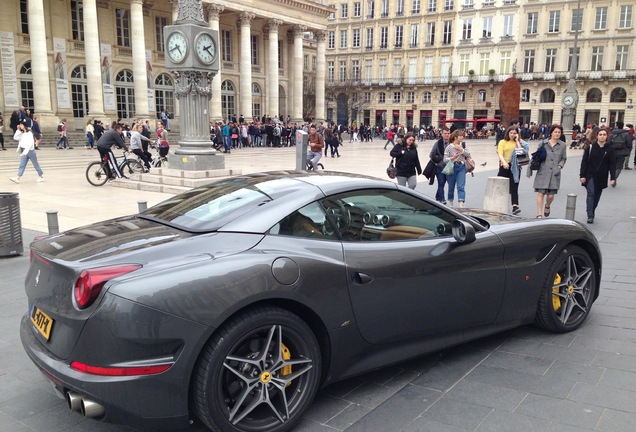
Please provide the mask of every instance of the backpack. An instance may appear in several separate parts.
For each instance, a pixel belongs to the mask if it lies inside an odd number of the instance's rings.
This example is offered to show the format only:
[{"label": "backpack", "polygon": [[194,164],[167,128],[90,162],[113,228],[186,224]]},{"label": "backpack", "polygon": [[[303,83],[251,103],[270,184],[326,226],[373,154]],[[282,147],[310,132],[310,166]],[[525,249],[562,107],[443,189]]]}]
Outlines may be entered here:
[{"label": "backpack", "polygon": [[273,131],[273,135],[276,136],[280,136],[281,132],[280,126],[276,125]]},{"label": "backpack", "polygon": [[58,132],[62,132],[63,128],[63,124],[61,122],[59,125],[58,123],[57,130]]},{"label": "backpack", "polygon": [[612,134],[610,142],[615,150],[621,150],[626,148],[627,146],[627,142],[629,138],[629,135],[624,131],[618,134]]}]

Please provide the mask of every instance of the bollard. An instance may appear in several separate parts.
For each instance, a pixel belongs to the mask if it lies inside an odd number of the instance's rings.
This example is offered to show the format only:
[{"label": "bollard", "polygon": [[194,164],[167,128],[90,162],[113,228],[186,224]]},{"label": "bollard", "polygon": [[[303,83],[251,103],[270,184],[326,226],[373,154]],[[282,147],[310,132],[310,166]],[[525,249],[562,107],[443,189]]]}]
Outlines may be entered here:
[{"label": "bollard", "polygon": [[47,211],[47,217],[48,233],[51,234],[55,234],[59,233],[58,212],[53,210],[54,211]]},{"label": "bollard", "polygon": [[139,213],[141,213],[147,209],[147,201],[138,201],[138,207]]},{"label": "bollard", "polygon": [[503,213],[509,213],[509,179],[505,177],[494,176],[488,178],[487,185],[484,197],[483,207],[485,210]]},{"label": "bollard", "polygon": [[576,219],[575,218],[575,214],[576,206],[577,195],[573,193],[571,193],[567,195],[567,198],[565,218],[565,219],[572,220]]}]

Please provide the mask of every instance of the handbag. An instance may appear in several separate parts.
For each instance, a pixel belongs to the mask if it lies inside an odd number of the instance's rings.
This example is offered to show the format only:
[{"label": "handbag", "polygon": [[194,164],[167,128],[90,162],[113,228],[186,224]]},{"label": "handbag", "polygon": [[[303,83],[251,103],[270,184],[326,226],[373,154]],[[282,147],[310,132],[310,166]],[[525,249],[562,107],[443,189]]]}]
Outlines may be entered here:
[{"label": "handbag", "polygon": [[466,168],[466,172],[472,174],[475,168],[475,163],[473,159],[471,158],[466,158],[466,165],[465,163]]},{"label": "handbag", "polygon": [[449,160],[446,165],[442,171],[443,174],[448,175],[453,175],[454,173],[454,162],[451,160]]},{"label": "handbag", "polygon": [[437,169],[437,165],[436,164],[433,160],[429,160],[429,161],[423,171],[423,175],[428,179],[435,178],[435,174]]},{"label": "handbag", "polygon": [[528,154],[526,153],[524,153],[520,155],[518,154],[516,155],[517,161],[518,166],[521,167],[530,164],[530,158]]},{"label": "handbag", "polygon": [[394,179],[396,179],[395,178],[397,174],[397,168],[396,168],[394,163],[394,159],[391,159],[391,161],[389,165],[386,170],[386,172],[389,178]]}]

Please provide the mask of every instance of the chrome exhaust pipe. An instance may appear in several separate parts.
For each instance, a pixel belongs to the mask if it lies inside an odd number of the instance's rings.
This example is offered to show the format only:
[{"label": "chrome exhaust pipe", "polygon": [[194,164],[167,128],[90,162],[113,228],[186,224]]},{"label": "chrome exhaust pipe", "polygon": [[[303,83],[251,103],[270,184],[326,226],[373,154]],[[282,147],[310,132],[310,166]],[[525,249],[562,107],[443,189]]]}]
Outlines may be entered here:
[{"label": "chrome exhaust pipe", "polygon": [[81,397],[79,394],[72,392],[68,391],[65,396],[69,409],[73,411],[80,411],[81,407]]},{"label": "chrome exhaust pipe", "polygon": [[103,417],[105,413],[105,408],[101,405],[93,401],[86,399],[81,399],[81,412],[84,417],[88,418]]}]

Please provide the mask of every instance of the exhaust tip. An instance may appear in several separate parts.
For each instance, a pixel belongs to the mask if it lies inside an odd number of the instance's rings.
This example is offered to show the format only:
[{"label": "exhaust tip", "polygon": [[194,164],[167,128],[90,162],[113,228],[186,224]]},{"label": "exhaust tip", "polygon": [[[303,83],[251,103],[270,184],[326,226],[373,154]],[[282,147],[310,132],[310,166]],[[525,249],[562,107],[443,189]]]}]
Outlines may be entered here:
[{"label": "exhaust tip", "polygon": [[76,393],[72,392],[68,391],[70,392],[66,392],[65,396],[69,409],[73,411],[80,411],[81,407],[81,401],[82,403],[81,396]]},{"label": "exhaust tip", "polygon": [[82,415],[87,418],[97,418],[105,416],[105,408],[101,405],[93,401],[86,399],[81,399],[81,405],[80,410]]}]

